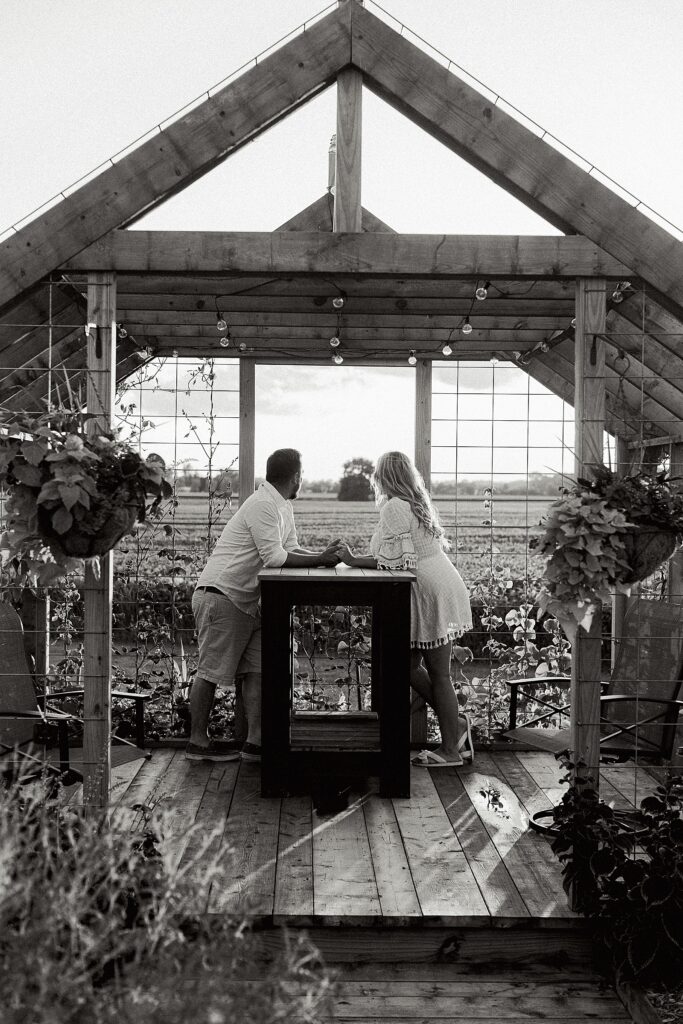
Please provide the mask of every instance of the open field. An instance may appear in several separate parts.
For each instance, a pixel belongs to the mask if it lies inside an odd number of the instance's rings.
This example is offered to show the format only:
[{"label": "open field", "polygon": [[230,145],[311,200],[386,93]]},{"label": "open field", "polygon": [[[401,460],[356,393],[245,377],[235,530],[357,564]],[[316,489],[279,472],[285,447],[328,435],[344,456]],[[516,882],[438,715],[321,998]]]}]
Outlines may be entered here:
[{"label": "open field", "polygon": [[[480,575],[483,567],[491,560],[510,566],[514,574],[519,576],[540,570],[542,560],[532,557],[528,549],[528,537],[538,524],[552,499],[546,497],[527,497],[506,496],[495,499],[492,508],[485,508],[484,499],[479,497],[453,498],[438,498],[435,502],[451,545],[451,554],[466,580]],[[331,538],[343,537],[355,550],[366,551],[378,518],[378,511],[373,502],[340,502],[332,496],[310,495],[299,498],[295,503],[295,514],[300,544],[314,549],[324,547]],[[207,542],[208,500],[206,495],[180,495],[174,519],[177,546],[191,548]],[[213,531],[215,537],[232,513],[225,507],[217,518]]]}]

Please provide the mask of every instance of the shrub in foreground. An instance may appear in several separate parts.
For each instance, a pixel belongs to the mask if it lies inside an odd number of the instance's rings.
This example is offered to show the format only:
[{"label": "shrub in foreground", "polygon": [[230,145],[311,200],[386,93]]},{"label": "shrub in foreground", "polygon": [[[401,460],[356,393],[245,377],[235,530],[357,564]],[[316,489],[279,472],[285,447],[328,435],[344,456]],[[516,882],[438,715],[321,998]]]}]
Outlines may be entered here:
[{"label": "shrub in foreground", "polygon": [[233,1021],[257,1024],[289,1020],[314,1021],[325,1015],[331,986],[314,948],[303,938],[286,943],[282,955],[266,963],[257,959],[255,939],[243,921],[203,917],[208,890],[218,871],[229,872],[229,864],[220,865],[214,837],[198,833],[191,837],[192,856],[180,860],[163,838],[163,818],[151,831],[135,836],[103,821],[96,821],[63,807],[40,785],[11,785],[0,791],[0,979],[4,1024],[140,1024],[226,1024]]}]

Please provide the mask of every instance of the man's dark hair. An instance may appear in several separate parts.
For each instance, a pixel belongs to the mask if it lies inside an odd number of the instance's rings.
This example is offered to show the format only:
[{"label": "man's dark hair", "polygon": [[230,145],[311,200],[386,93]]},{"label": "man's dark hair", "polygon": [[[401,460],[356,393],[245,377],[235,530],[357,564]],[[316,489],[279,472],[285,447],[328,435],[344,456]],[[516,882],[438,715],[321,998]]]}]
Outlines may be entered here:
[{"label": "man's dark hair", "polygon": [[266,465],[266,480],[274,485],[287,483],[295,474],[301,470],[301,453],[295,449],[283,448],[275,451],[268,457]]}]

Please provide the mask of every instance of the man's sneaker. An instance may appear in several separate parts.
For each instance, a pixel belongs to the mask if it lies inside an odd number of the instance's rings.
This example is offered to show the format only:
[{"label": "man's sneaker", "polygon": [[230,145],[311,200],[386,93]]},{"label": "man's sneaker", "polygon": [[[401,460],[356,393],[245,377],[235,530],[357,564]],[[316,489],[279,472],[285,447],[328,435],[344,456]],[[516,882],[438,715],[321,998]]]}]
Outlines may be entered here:
[{"label": "man's sneaker", "polygon": [[245,742],[241,749],[241,759],[246,762],[261,762],[261,746],[247,742]]},{"label": "man's sneaker", "polygon": [[185,750],[185,758],[191,760],[217,762],[239,760],[241,751],[241,744],[234,741],[223,741],[213,739],[206,745],[188,743]]}]

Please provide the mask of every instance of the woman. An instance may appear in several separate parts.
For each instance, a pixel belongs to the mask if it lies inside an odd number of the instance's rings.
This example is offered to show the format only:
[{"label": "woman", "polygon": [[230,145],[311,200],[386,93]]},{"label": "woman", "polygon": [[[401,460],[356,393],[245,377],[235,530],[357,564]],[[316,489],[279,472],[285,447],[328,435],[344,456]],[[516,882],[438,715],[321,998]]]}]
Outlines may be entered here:
[{"label": "woman", "polygon": [[469,720],[463,715],[463,730],[459,718],[459,706],[450,675],[452,641],[473,627],[468,594],[462,579],[445,552],[448,545],[436,511],[419,473],[409,458],[401,452],[387,452],[379,457],[373,479],[373,485],[380,512],[379,524],[371,540],[371,555],[355,555],[346,544],[338,548],[342,561],[351,566],[415,570],[417,583],[411,588],[411,685],[436,711],[441,734],[441,744],[435,751],[423,750],[411,761],[415,765],[426,767],[461,766],[464,758],[472,761],[473,753]]}]

